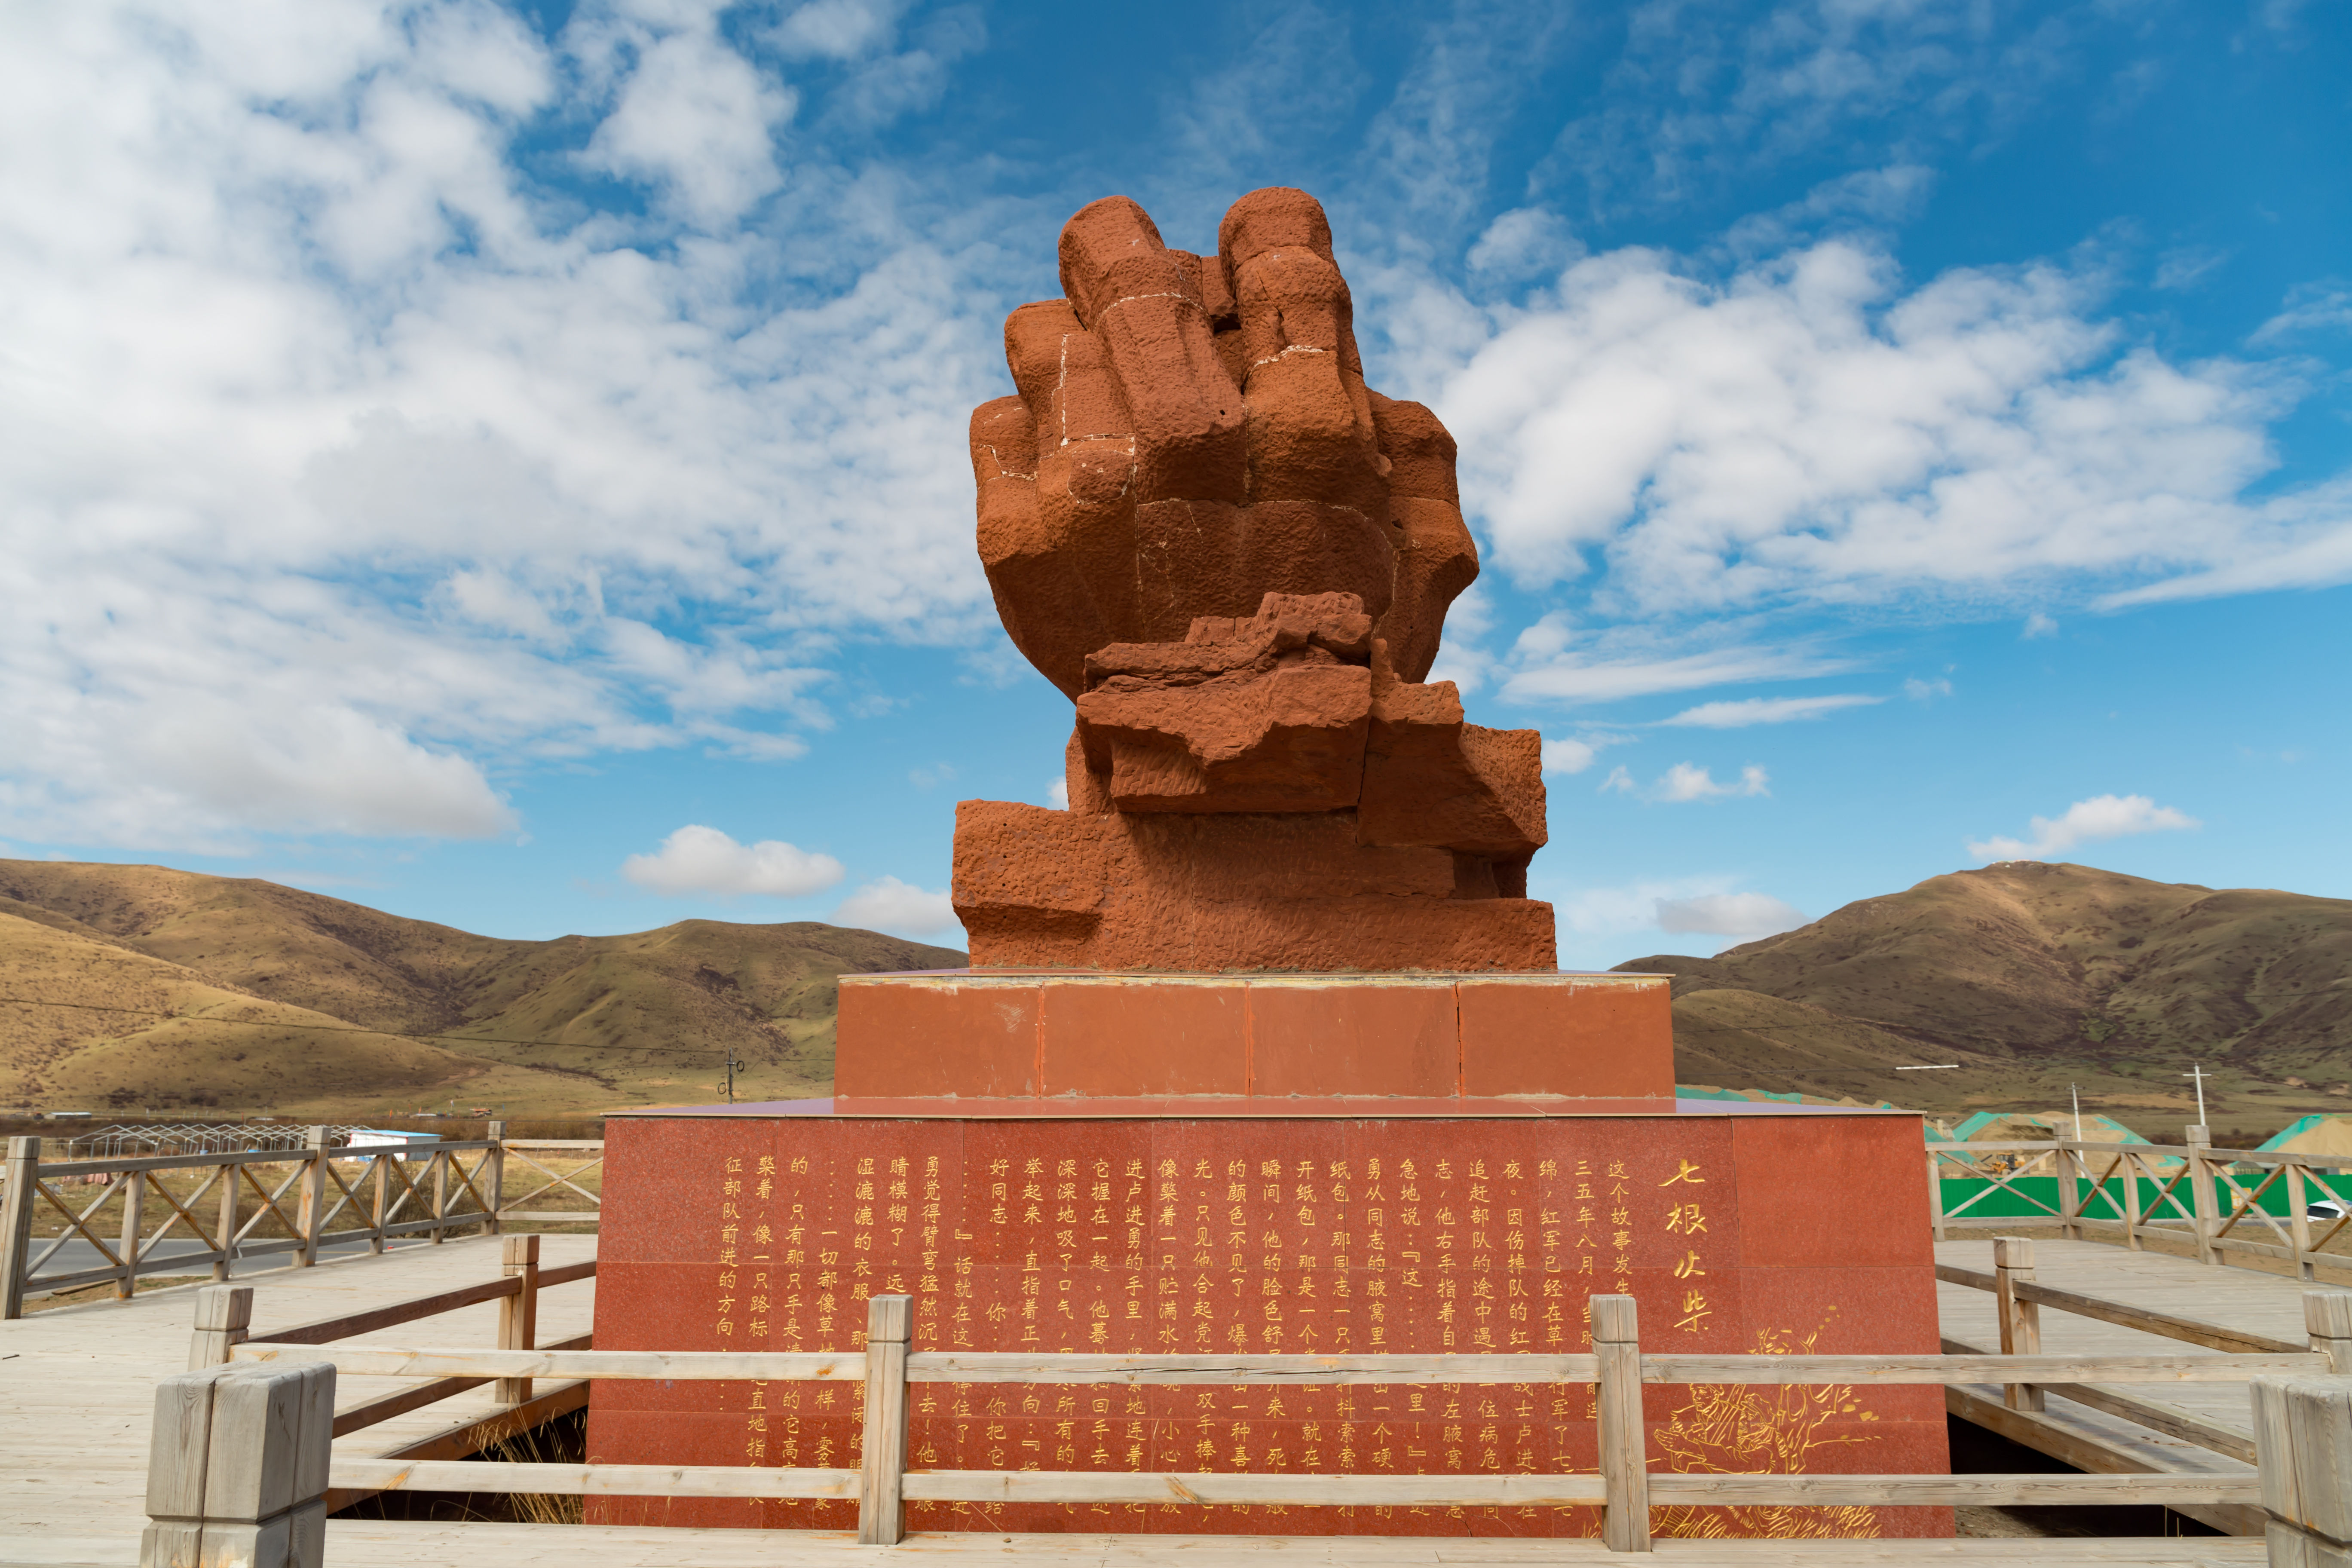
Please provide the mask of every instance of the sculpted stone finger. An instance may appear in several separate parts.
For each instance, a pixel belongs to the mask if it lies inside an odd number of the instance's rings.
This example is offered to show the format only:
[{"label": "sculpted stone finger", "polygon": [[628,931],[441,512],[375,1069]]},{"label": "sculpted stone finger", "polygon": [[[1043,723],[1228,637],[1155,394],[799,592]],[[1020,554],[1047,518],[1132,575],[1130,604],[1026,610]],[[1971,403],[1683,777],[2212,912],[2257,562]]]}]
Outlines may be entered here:
[{"label": "sculpted stone finger", "polygon": [[1380,626],[1398,676],[1407,682],[1423,680],[1437,655],[1447,607],[1476,577],[1479,566],[1475,546],[1459,511],[1454,441],[1432,412],[1419,404],[1388,399],[1374,392],[1370,398],[1380,444],[1391,464],[1389,479],[1391,535],[1396,546],[1395,597]]},{"label": "sculpted stone finger", "polygon": [[1412,401],[1393,399],[1367,391],[1378,446],[1391,466],[1388,477],[1391,494],[1437,500],[1459,508],[1456,471],[1457,447],[1454,438],[1430,408]]},{"label": "sculpted stone finger", "polygon": [[1232,280],[1246,369],[1244,390],[1250,418],[1251,500],[1311,499],[1351,505],[1376,518],[1384,512],[1386,462],[1381,455],[1353,333],[1351,296],[1332,256],[1328,225],[1318,204],[1301,191],[1276,188],[1253,193],[1233,205],[1220,227],[1220,250]]},{"label": "sculpted stone finger", "polygon": [[1201,270],[1165,247],[1149,216],[1129,198],[1112,197],[1089,205],[1065,226],[1060,248],[1062,279],[1077,318],[1101,342],[1106,363],[1121,390],[1136,445],[1137,490],[1141,500],[1175,497],[1236,501],[1244,499],[1247,473],[1243,401],[1217,353],[1202,297]]},{"label": "sculpted stone finger", "polygon": [[1066,694],[1076,694],[1084,654],[1120,636],[1134,617],[1133,441],[1124,399],[1105,362],[1101,342],[1082,326],[1070,301],[1057,300],[1022,306],[1006,321],[1006,356],[1034,429],[1034,493],[1016,527],[1011,514],[992,529],[984,494],[982,559],[1018,647]]},{"label": "sculpted stone finger", "polygon": [[1109,632],[1109,618],[1087,579],[1083,552],[1066,549],[1057,535],[1058,522],[1040,507],[1033,425],[1023,399],[1006,396],[975,409],[969,432],[971,451],[978,488],[977,545],[1003,622],[1014,643],[1044,674],[1075,696],[1086,651]]}]

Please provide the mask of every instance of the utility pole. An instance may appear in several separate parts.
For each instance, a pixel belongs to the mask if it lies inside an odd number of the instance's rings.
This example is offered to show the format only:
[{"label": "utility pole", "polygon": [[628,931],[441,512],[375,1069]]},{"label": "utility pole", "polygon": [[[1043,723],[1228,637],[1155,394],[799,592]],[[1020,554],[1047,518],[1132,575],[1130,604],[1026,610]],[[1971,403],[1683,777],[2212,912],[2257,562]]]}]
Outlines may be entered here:
[{"label": "utility pole", "polygon": [[739,1068],[749,1066],[737,1058],[731,1046],[727,1048],[726,1071],[726,1089],[727,1100],[731,1106],[735,1101],[735,1074]]},{"label": "utility pole", "polygon": [[2210,1126],[2207,1120],[2202,1084],[2201,1064],[2193,1064],[2191,1073],[2179,1075],[2195,1080],[2198,1107],[2198,1123],[2201,1126]]}]

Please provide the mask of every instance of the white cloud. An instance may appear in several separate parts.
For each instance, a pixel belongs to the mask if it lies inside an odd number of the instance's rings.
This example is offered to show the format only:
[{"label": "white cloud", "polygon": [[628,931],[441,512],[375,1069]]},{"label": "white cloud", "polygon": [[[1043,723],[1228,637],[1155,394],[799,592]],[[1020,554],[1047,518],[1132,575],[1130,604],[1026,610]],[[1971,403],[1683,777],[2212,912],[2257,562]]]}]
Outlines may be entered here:
[{"label": "white cloud", "polygon": [[833,918],[836,923],[911,936],[929,936],[961,929],[948,891],[928,891],[887,875],[860,887],[840,904]]},{"label": "white cloud", "polygon": [[[2275,370],[2223,360],[2173,364],[2095,315],[2099,279],[2044,265],[2004,271],[1958,269],[1908,289],[1885,254],[1842,237],[1785,254],[1711,284],[1686,275],[1673,257],[1632,248],[1598,255],[1569,268],[1551,297],[1490,315],[1490,335],[1451,374],[1435,403],[1461,444],[1465,503],[1493,541],[1488,561],[1528,588],[1557,584],[1605,566],[1593,603],[1609,614],[1644,615],[1942,594],[1972,604],[2064,578],[2191,579],[2217,593],[2352,577],[2352,510],[2339,485],[2245,497],[2277,463],[2265,429],[2294,391]],[[1561,672],[1514,676],[1507,693],[1583,699],[1675,688],[1570,662]],[[2306,312],[2318,321],[2335,308],[2316,296]]]},{"label": "white cloud", "polygon": [[1969,844],[1969,855],[1983,861],[2053,858],[2085,842],[2158,831],[2197,828],[2202,824],[2176,809],[2157,805],[2149,796],[2108,795],[2076,802],[2059,818],[2032,817],[2030,824],[2031,841],[2003,837]]},{"label": "white cloud", "polygon": [[1926,679],[1913,676],[1905,680],[1903,689],[1906,699],[1916,701],[1929,701],[1937,698],[1951,696],[1954,689],[1948,679]]},{"label": "white cloud", "polygon": [[2252,342],[2263,342],[2323,331],[2352,329],[2352,288],[2337,280],[2300,285],[2289,292],[2280,313],[2263,323],[2251,337]]},{"label": "white cloud", "polygon": [[1522,635],[1515,651],[1527,663],[1504,681],[1500,693],[1506,700],[1594,703],[1730,683],[1814,677],[1845,668],[1844,661],[1797,650],[1737,647],[1665,658],[1591,658],[1564,645],[1578,639],[1560,633],[1549,616]]},{"label": "white cloud", "polygon": [[1602,731],[1587,731],[1575,737],[1547,738],[1542,741],[1542,770],[1545,774],[1572,774],[1583,772],[1591,766],[1601,750],[1633,741],[1633,736]]},{"label": "white cloud", "polygon": [[2341,520],[2352,514],[2352,481],[2338,481],[2295,499],[2294,510],[2307,514],[2306,525],[2283,529],[2236,562],[2100,597],[2093,602],[2095,609],[2112,610],[2151,604],[2294,588],[2309,588],[2352,581],[2352,526],[2344,526]]},{"label": "white cloud", "polygon": [[1547,738],[1541,742],[1541,771],[1545,775],[1579,773],[1590,767],[1597,755],[1597,748],[1591,742],[1568,738],[1554,739]]},{"label": "white cloud", "polygon": [[1660,899],[1655,905],[1658,926],[1666,932],[1696,932],[1751,939],[1791,930],[1808,923],[1807,917],[1785,901],[1759,893],[1717,893],[1676,900]]},{"label": "white cloud", "polygon": [[1540,208],[1520,208],[1504,212],[1489,224],[1466,254],[1466,265],[1475,272],[1490,274],[1501,279],[1513,280],[1555,271],[1585,252],[1560,216]]},{"label": "white cloud", "polygon": [[2204,247],[2184,247],[2167,251],[2161,258],[2151,280],[2152,286],[2159,290],[2185,290],[2197,286],[2231,258],[2229,251]]},{"label": "white cloud", "polygon": [[2021,640],[2034,640],[2056,637],[2060,625],[2054,618],[2041,611],[2034,611],[2028,616],[2020,635]]},{"label": "white cloud", "polygon": [[586,167],[653,184],[680,214],[702,227],[727,226],[783,182],[772,156],[772,128],[792,118],[798,95],[766,82],[753,66],[724,40],[709,19],[664,36],[635,37],[637,58],[612,111],[599,124],[582,158]]},{"label": "white cloud", "polygon": [[836,884],[845,873],[841,863],[829,855],[806,851],[781,840],[763,840],[748,846],[709,826],[688,825],[667,836],[657,854],[628,856],[621,868],[623,876],[635,885],[668,897],[699,893],[723,896],[757,895],[788,899],[806,896]]},{"label": "white cloud", "polygon": [[908,775],[910,783],[919,788],[931,789],[952,782],[956,776],[956,769],[950,764],[941,763],[936,764],[919,766],[911,770]]},{"label": "white cloud", "polygon": [[1724,729],[1818,719],[1836,711],[1858,706],[1876,704],[1885,699],[1867,695],[1849,694],[1815,697],[1727,700],[1705,703],[1657,722],[1663,725]]},{"label": "white cloud", "polygon": [[1709,769],[1685,762],[1675,763],[1646,787],[1641,785],[1627,767],[1618,765],[1601,782],[1596,793],[1636,795],[1652,803],[1676,804],[1769,795],[1768,770],[1753,763],[1743,768],[1738,780],[1717,782]]},{"label": "white cloud", "polygon": [[1545,889],[1555,908],[1556,922],[1563,931],[1580,938],[1620,936],[1657,930],[1657,912],[1662,903],[1720,891],[1726,884],[1721,879],[1678,879],[1670,880],[1644,881],[1620,887]]},{"label": "white cloud", "polygon": [[1751,764],[1743,768],[1738,781],[1719,783],[1712,777],[1710,770],[1686,763],[1676,763],[1652,786],[1648,798],[1667,803],[1682,803],[1769,795],[1769,777],[1764,767]]},{"label": "white cloud", "polygon": [[814,0],[798,7],[775,28],[772,36],[781,52],[794,58],[821,58],[846,60],[868,54],[890,41],[902,5],[877,3],[873,0]]},{"label": "white cloud", "polygon": [[[0,365],[0,832],[47,842],[220,848],[275,832],[501,832],[509,816],[489,779],[547,757],[689,744],[761,760],[797,756],[825,721],[821,662],[844,630],[954,642],[993,620],[970,541],[964,418],[998,379],[997,301],[949,254],[980,212],[901,220],[893,194],[806,150],[786,172],[765,151],[784,94],[710,27],[711,5],[585,8],[551,42],[495,6],[458,0],[390,12],[365,0],[156,11],[95,1],[24,17],[0,57],[0,143],[45,149],[14,166],[0,224],[0,294],[10,351]],[[655,216],[582,210],[576,190],[537,183],[517,141],[575,113],[594,121],[593,156],[667,193]],[[201,713],[243,765],[138,744]],[[759,199],[787,242],[730,227]]]},{"label": "white cloud", "polygon": [[1066,776],[1054,778],[1045,792],[1047,805],[1055,809],[1066,810],[1069,809],[1069,796]]}]

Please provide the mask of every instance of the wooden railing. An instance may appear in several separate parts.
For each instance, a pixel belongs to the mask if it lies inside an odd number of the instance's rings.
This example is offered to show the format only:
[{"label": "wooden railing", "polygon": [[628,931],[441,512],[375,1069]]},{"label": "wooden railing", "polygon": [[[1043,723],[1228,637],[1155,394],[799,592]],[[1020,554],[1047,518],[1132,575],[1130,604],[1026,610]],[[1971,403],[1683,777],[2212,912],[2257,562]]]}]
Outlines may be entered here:
[{"label": "wooden railing", "polygon": [[[1928,1144],[1926,1148],[1931,1220],[1938,1240],[1961,1228],[2014,1228],[2035,1221],[2055,1226],[2070,1239],[2114,1239],[2136,1250],[2149,1237],[2188,1239],[2202,1263],[2221,1264],[2231,1252],[2292,1261],[2304,1279],[2315,1279],[2320,1261],[2352,1269],[2352,1256],[2321,1254],[2352,1221],[2352,1159],[2284,1152],[2215,1150],[2202,1127],[2190,1127],[2181,1145],[2125,1144],[2069,1141]],[[1944,1174],[1955,1167],[1989,1184],[1947,1207]],[[2031,1209],[2026,1215],[1971,1214],[1998,1192]],[[2054,1178],[2055,1203],[2047,1202],[2018,1184],[2031,1175]],[[1987,1155],[2017,1157],[2008,1170],[1988,1171],[1979,1163]],[[2342,1205],[2342,1212],[2316,1218],[2312,1212],[2315,1199]],[[2284,1214],[2270,1214],[2261,1203],[2277,1189]]]},{"label": "wooden railing", "polygon": [[[495,1121],[488,1139],[358,1147],[331,1146],[326,1128],[313,1128],[304,1149],[44,1162],[40,1138],[11,1138],[0,1176],[0,1320],[20,1317],[26,1299],[111,1282],[118,1299],[131,1297],[142,1276],[208,1271],[213,1280],[226,1280],[237,1260],[287,1254],[295,1268],[313,1265],[324,1247],[364,1241],[377,1254],[397,1237],[423,1237],[436,1244],[467,1228],[497,1235],[510,1222],[596,1222],[599,1195],[577,1184],[602,1162],[601,1142],[507,1140]],[[525,1150],[598,1150],[595,1159],[567,1175],[556,1174]],[[43,1273],[53,1258],[76,1238],[88,1242],[104,1261],[97,1267]],[[566,1190],[588,1203],[586,1209],[535,1209],[525,1206],[551,1193]],[[511,1199],[505,1191],[510,1163],[543,1180]],[[65,1221],[58,1237],[36,1238],[33,1226],[45,1206]],[[163,1177],[171,1172],[201,1173],[192,1192],[179,1194]],[[95,1220],[110,1205],[119,1205],[110,1229]],[[198,1244],[167,1251],[165,1241]]]},{"label": "wooden railing", "polygon": [[[282,1340],[236,1345],[236,1364],[281,1378],[323,1363],[344,1374],[427,1379],[556,1377],[681,1381],[862,1381],[864,1432],[860,1469],[429,1462],[337,1458],[320,1468],[342,1490],[856,1500],[861,1542],[891,1545],[904,1538],[906,1501],[1452,1506],[1598,1506],[1611,1551],[1649,1551],[1651,1508],[1668,1505],[2257,1504],[2265,1497],[2261,1475],[1905,1475],[1648,1473],[1642,1411],[1643,1384],[2009,1384],[2031,1388],[2137,1383],[2230,1382],[2334,1373],[2342,1350],[2290,1347],[2223,1356],[1644,1354],[1632,1297],[1591,1297],[1592,1352],[1569,1355],[1136,1356],[911,1351],[911,1298],[873,1297],[863,1353],[578,1352],[348,1346],[318,1351]],[[1568,1383],[1597,1388],[1598,1474],[1346,1475],[907,1469],[908,1386],[931,1383],[1243,1384],[1246,1384]],[[2327,1321],[2352,1325],[2352,1298],[2336,1296]],[[2346,1446],[2352,1450],[2352,1405],[2347,1405]]]},{"label": "wooden railing", "polygon": [[[255,1377],[236,1361],[248,1333],[253,1288],[218,1284],[200,1289],[187,1373],[164,1380],[157,1391],[147,1500],[151,1523],[142,1543],[142,1564],[272,1563],[316,1568],[322,1557],[324,1516],[373,1489],[343,1487],[331,1473],[331,1444],[337,1439],[493,1381],[486,1376],[441,1378],[337,1411],[335,1367],[316,1358],[285,1373]],[[499,1341],[502,1353],[534,1354],[539,1292],[596,1274],[594,1259],[550,1269],[539,1267],[539,1236],[504,1237],[501,1279],[336,1318],[273,1331],[272,1347],[320,1346],[490,1300],[500,1302]],[[586,1402],[584,1382],[534,1394],[531,1380],[499,1379],[494,1396],[501,1410],[472,1426],[479,1440],[458,1446],[462,1453]],[[583,1334],[546,1348],[558,1352],[585,1350],[592,1337]]]},{"label": "wooden railing", "polygon": [[[595,1259],[547,1268],[540,1265],[540,1236],[506,1236],[501,1242],[501,1278],[340,1317],[271,1331],[270,1346],[320,1346],[492,1300],[499,1303],[498,1346],[503,1353],[584,1352],[593,1338],[584,1333],[541,1347],[536,1342],[541,1291],[596,1276]],[[493,1401],[508,1413],[524,1417],[506,1424],[519,1429],[585,1404],[586,1384],[579,1382],[534,1394],[534,1378],[454,1375],[434,1379],[333,1413],[331,1437],[340,1438],[496,1381]],[[231,1364],[249,1339],[252,1288],[223,1285],[200,1289],[187,1366],[193,1373]],[[353,1490],[338,1500],[337,1507],[358,1494]]]},{"label": "wooden railing", "polygon": [[[2033,1243],[2029,1239],[2003,1237],[1994,1240],[1994,1269],[1991,1274],[1942,1263],[1935,1268],[1939,1280],[1994,1294],[2000,1353],[2032,1355],[2041,1352],[2041,1311],[2042,1307],[2235,1355],[2294,1355],[2305,1351],[2325,1354],[2336,1374],[2352,1375],[2352,1293],[2309,1290],[2303,1295],[2307,1337],[2304,1345],[2040,1284],[2034,1278]],[[2008,1384],[2003,1401],[2011,1410],[2042,1411],[2045,1394],[2054,1394],[2246,1464],[2256,1462],[2255,1445],[2247,1434],[2176,1406],[2100,1384]],[[1947,1352],[1971,1348],[1946,1338]]]}]

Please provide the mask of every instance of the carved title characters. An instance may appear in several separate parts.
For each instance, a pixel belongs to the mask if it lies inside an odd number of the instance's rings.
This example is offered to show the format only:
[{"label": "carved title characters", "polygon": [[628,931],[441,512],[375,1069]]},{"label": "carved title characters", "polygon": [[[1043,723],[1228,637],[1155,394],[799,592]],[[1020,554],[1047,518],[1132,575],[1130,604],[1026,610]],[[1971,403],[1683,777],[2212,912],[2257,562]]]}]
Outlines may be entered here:
[{"label": "carved title characters", "polygon": [[1469,726],[1452,682],[1426,683],[1448,605],[1476,576],[1476,552],[1458,510],[1454,441],[1430,410],[1366,387],[1327,216],[1306,193],[1276,187],[1246,195],[1224,216],[1214,256],[1168,249],[1146,212],[1124,196],[1090,204],[1062,231],[1059,267],[1066,298],[1023,306],[1006,321],[1006,353],[1018,393],[980,406],[971,422],[980,551],[1003,622],[1016,646],[1076,707],[1066,763],[1067,810],[972,800],[959,807],[953,893],[977,964],[1156,970],[1552,970],[1552,911],[1525,896],[1528,861],[1547,838],[1538,733]]},{"label": "carved title characters", "polygon": [[[947,1123],[898,1124],[884,1141],[814,1136],[748,1142],[715,1160],[716,1204],[697,1218],[709,1282],[677,1320],[703,1349],[856,1352],[871,1295],[910,1295],[913,1344],[920,1351],[1144,1355],[1574,1353],[1592,1343],[1584,1301],[1670,1271],[1675,1339],[1695,1346],[1725,1343],[1706,1295],[1721,1263],[1706,1215],[1711,1163],[1659,1149],[1628,1125],[1582,1120],[1465,1137],[1455,1131],[1390,1137],[1382,1153],[1264,1121],[1199,1123],[1176,1141],[1116,1134],[1073,1151],[1039,1122],[1020,1122],[975,1148]],[[1561,1473],[1591,1464],[1594,1388],[1538,1381],[1521,1385],[1137,1385],[922,1382],[912,1394],[909,1453],[924,1468],[1393,1474]],[[829,1382],[777,1380],[725,1385],[699,1419],[749,1466],[829,1468],[853,1461],[862,1444],[860,1401]],[[1822,1427],[1821,1401],[1707,1384],[1691,1389],[1691,1414],[1728,1409],[1736,1419],[1662,1427],[1658,1441],[1697,1468],[1724,1468],[1742,1447],[1790,1431],[1799,1444],[1853,1440]],[[1100,1517],[1082,1504],[1018,1504],[986,1516],[994,1530],[1096,1528]],[[837,1529],[853,1517],[845,1502],[770,1500],[767,1522]],[[1590,1535],[1600,1522],[1589,1507],[1512,1510],[1522,1531]],[[1152,1509],[1169,1530],[1250,1530],[1257,1510]],[[1456,1529],[1446,1509],[1376,1510],[1381,1532]],[[1347,1515],[1280,1510],[1285,1534],[1343,1526]],[[917,1528],[970,1528],[953,1504],[913,1504]],[[1840,1527],[1870,1534],[1866,1514]],[[1800,1342],[1779,1330],[1765,1349]]]}]

